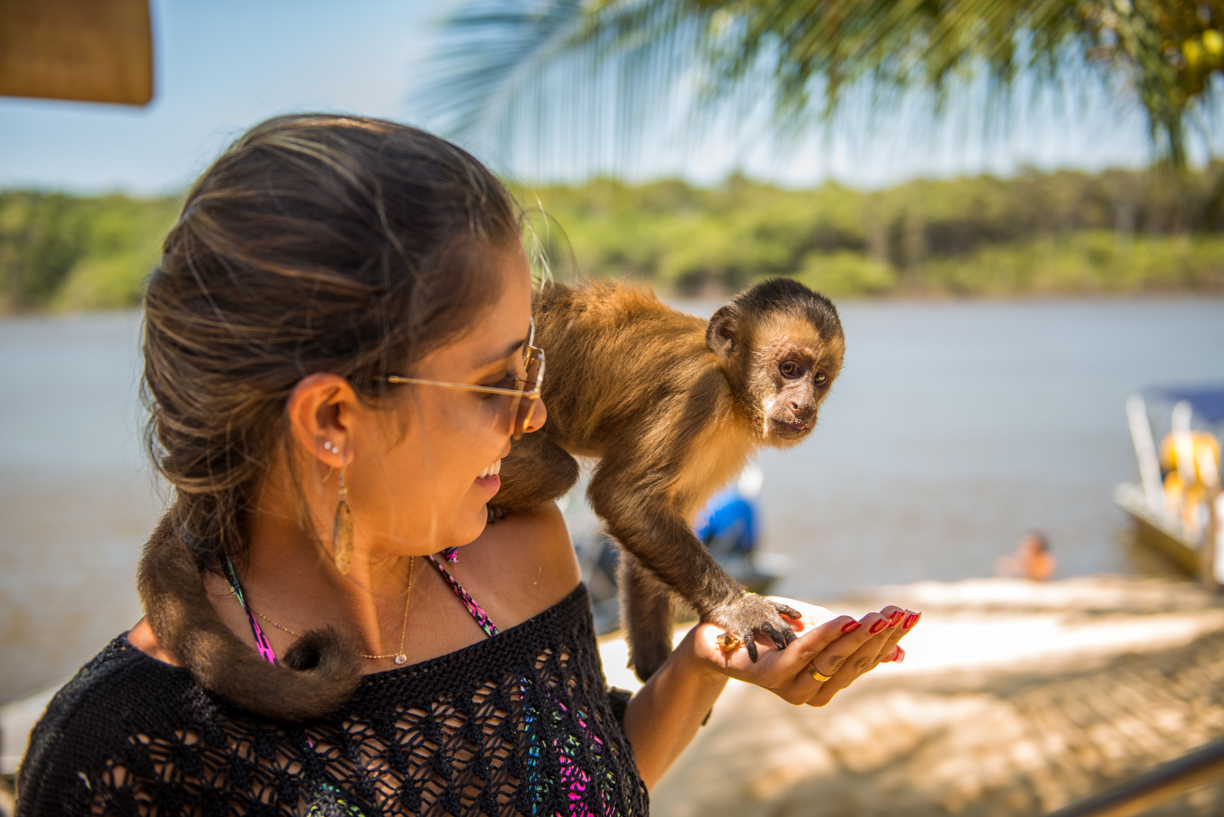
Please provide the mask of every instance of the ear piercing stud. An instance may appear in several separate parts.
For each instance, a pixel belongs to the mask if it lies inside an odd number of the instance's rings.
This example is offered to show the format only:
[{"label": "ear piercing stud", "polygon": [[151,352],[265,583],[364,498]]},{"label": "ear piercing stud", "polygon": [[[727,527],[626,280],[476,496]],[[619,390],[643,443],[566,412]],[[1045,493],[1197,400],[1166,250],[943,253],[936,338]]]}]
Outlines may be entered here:
[{"label": "ear piercing stud", "polygon": [[339,447],[334,444],[329,440],[323,442],[322,446],[324,450],[333,453],[339,453]]}]

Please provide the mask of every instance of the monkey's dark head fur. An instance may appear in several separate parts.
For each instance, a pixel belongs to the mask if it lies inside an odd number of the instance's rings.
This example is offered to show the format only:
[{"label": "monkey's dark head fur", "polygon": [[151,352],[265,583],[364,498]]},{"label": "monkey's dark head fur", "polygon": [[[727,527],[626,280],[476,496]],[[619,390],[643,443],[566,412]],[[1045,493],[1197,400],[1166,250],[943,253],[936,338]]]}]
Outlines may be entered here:
[{"label": "monkey's dark head fur", "polygon": [[707,346],[718,357],[731,382],[743,413],[759,434],[763,444],[784,448],[802,441],[815,426],[818,409],[840,371],[845,351],[844,336],[837,310],[828,299],[791,279],[773,278],[757,284],[736,296],[710,319],[706,335]]}]

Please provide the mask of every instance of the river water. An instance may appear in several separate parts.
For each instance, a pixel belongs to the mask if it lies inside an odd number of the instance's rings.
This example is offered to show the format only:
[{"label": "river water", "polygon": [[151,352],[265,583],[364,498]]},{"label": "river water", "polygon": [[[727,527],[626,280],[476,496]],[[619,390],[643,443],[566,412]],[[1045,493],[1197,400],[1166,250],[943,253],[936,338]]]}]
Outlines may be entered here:
[{"label": "river water", "polygon": [[[763,452],[762,549],[787,555],[791,565],[777,592],[796,597],[832,598],[864,586],[927,579],[951,580],[992,574],[996,562],[1028,528],[1040,527],[1049,534],[1061,575],[1165,572],[1170,567],[1127,540],[1124,516],[1111,503],[1112,486],[1136,474],[1123,405],[1128,393],[1150,384],[1224,382],[1224,298],[1092,301],[850,302],[841,307],[848,347],[845,367],[823,409],[814,435],[798,450]],[[19,318],[0,321],[0,608],[0,703],[62,680],[141,615],[132,580],[141,545],[164,503],[141,456],[137,315],[124,313],[62,318]],[[714,305],[692,304],[681,307],[708,314]]]}]

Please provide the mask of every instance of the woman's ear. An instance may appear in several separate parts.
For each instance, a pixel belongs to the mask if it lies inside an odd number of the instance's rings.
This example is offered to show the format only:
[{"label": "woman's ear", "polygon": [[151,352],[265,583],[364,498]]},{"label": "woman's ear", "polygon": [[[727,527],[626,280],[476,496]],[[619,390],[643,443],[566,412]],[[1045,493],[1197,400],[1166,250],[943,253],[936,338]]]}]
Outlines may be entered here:
[{"label": "woman's ear", "polygon": [[288,400],[287,409],[290,431],[296,443],[304,453],[326,466],[339,470],[352,458],[353,424],[358,414],[359,404],[356,394],[346,379],[331,373],[315,373],[305,377],[297,383]]}]

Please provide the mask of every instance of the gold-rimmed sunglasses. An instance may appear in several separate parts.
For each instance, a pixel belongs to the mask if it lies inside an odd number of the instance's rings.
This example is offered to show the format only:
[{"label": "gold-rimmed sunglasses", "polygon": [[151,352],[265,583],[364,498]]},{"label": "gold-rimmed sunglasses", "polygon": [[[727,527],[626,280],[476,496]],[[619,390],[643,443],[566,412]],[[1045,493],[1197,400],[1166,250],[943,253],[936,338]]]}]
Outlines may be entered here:
[{"label": "gold-rimmed sunglasses", "polygon": [[514,379],[515,384],[522,384],[523,388],[502,388],[422,379],[391,375],[386,377],[387,383],[437,386],[472,392],[507,396],[509,400],[506,409],[509,420],[509,432],[515,440],[519,439],[530,422],[541,393],[545,367],[545,355],[542,349],[533,345],[534,337],[534,319],[532,321],[524,357],[525,377]]}]

